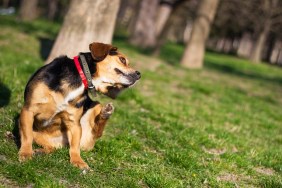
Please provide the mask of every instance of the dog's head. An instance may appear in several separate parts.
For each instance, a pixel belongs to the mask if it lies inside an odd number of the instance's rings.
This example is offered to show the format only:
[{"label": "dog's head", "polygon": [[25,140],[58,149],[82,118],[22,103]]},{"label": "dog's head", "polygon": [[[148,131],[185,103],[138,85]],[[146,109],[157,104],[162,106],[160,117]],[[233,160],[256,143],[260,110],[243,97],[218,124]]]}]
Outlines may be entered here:
[{"label": "dog's head", "polygon": [[129,61],[124,55],[117,51],[117,48],[112,46],[112,45],[94,42],[89,45],[90,52],[93,58],[96,62],[96,72],[93,79],[96,90],[112,98],[116,98],[119,93],[124,89],[129,87],[136,83],[141,77],[140,73],[129,66]]}]

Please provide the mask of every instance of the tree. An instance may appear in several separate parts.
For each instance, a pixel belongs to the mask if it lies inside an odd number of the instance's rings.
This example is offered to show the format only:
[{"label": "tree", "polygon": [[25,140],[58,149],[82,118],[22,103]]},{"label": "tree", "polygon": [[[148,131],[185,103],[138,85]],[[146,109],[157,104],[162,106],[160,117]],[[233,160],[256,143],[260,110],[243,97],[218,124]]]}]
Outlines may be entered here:
[{"label": "tree", "polygon": [[164,34],[164,30],[172,30],[172,28],[176,30],[185,30],[181,28],[186,28],[187,18],[188,14],[190,16],[193,11],[189,8],[193,6],[190,5],[196,2],[195,1],[187,0],[162,0],[160,3],[157,16],[156,23],[156,33],[157,37]]},{"label": "tree", "polygon": [[158,4],[158,0],[141,0],[139,6],[139,11],[137,15],[133,29],[131,33],[130,39],[130,43],[134,45],[139,46],[143,48],[153,47],[155,45],[156,41],[155,23],[156,15]]},{"label": "tree", "polygon": [[197,14],[193,27],[190,40],[188,42],[183,56],[181,62],[182,65],[189,68],[200,68],[203,66],[203,62],[205,47],[205,43],[210,31],[210,28],[214,18],[217,8],[219,1],[220,0],[201,0],[197,13]]},{"label": "tree", "polygon": [[[262,52],[265,45],[266,40],[271,30],[272,24],[272,19],[274,16],[274,14],[280,14],[282,13],[281,9],[278,13],[277,7],[278,1],[279,0],[263,0],[260,4],[258,13],[256,19],[259,23],[257,22],[254,29],[255,31],[255,42],[253,48],[251,52],[250,60],[254,62],[260,62],[262,57]],[[282,8],[280,7],[278,7],[278,8]]]},{"label": "tree", "polygon": [[37,12],[37,8],[38,0],[22,0],[20,7],[19,14],[20,19],[26,21],[30,21],[36,18],[38,13]]},{"label": "tree", "polygon": [[238,38],[241,38],[239,43],[237,52],[239,56],[242,56],[250,59],[254,62],[258,62],[262,59],[270,61],[270,56],[274,46],[276,40],[278,40],[277,36],[281,34],[282,12],[282,1],[276,0],[257,0],[247,1],[229,0],[227,1],[221,1],[217,14],[211,35],[215,38],[219,39],[219,42],[223,38],[227,38],[233,40],[238,40]]},{"label": "tree", "polygon": [[[252,26],[252,20],[250,20],[246,14],[250,14],[250,9],[248,8],[253,6],[254,1],[250,1],[246,2],[246,1],[229,0],[227,1],[221,1],[218,7],[217,12],[209,38],[208,43],[212,44],[209,47],[216,50],[220,52],[236,54],[237,52],[239,56],[249,57],[250,52],[250,48],[252,45],[252,35],[248,33],[250,33]],[[244,5],[248,3],[248,6]],[[211,42],[213,40],[213,44]]]},{"label": "tree", "polygon": [[8,8],[9,6],[10,0],[3,0],[2,8],[3,7],[4,8]]},{"label": "tree", "polygon": [[55,18],[58,7],[58,0],[49,0],[48,3],[48,12],[47,16],[49,20],[54,20],[54,18]]},{"label": "tree", "polygon": [[158,36],[161,32],[165,25],[172,11],[173,6],[174,2],[171,0],[162,0],[160,3],[157,14],[156,18],[155,31],[156,35]]},{"label": "tree", "polygon": [[94,0],[96,1],[88,0],[81,1],[79,0],[72,0],[69,10],[65,17],[64,22],[55,42],[50,54],[46,62],[47,64],[56,57],[65,54],[71,57],[75,56],[80,52],[89,51],[89,44],[94,41],[99,42],[107,43],[111,43],[115,24],[116,17],[120,2],[119,0]]},{"label": "tree", "polygon": [[[162,20],[160,21],[165,23],[158,23],[158,19],[156,24],[157,32],[157,40],[153,53],[155,55],[159,55],[160,51],[162,47],[165,43],[168,38],[174,42],[183,42],[184,38],[185,28],[187,25],[187,21],[193,12],[193,11],[189,9],[197,2],[193,1],[181,0],[176,0],[174,1],[170,1],[169,5],[166,2],[166,5],[160,5],[160,9],[161,8],[164,6],[170,6],[171,7],[166,7],[166,9],[171,9],[172,10],[166,12],[166,14],[171,14],[169,15],[165,15],[163,16],[167,19],[166,20]],[[158,14],[162,16],[161,9],[160,10]]]},{"label": "tree", "polygon": [[121,0],[120,6],[117,17],[117,27],[124,27],[124,28],[128,27],[131,20],[132,19],[133,19],[136,13],[137,6],[138,4],[138,0],[129,0],[131,1],[125,0]]}]

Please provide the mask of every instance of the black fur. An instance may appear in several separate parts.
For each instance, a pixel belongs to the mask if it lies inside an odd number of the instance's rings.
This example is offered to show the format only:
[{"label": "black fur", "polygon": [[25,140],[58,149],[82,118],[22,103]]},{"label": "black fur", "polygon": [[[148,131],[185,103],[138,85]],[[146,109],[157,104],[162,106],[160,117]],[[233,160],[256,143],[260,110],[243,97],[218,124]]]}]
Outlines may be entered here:
[{"label": "black fur", "polygon": [[87,112],[87,110],[94,107],[99,104],[101,104],[97,101],[92,101],[88,96],[87,98],[84,102],[83,109],[83,113]]},{"label": "black fur", "polygon": [[[28,83],[25,89],[24,95],[24,99],[27,100],[27,97],[30,93],[33,83],[42,81],[43,82],[48,86],[50,90],[52,90],[56,92],[63,92],[61,86],[63,81],[70,84],[68,86],[74,89],[79,87],[82,83],[81,79],[77,70],[74,63],[73,59],[71,59],[66,56],[62,56],[53,60],[51,63],[44,66],[37,70],[32,76],[28,82]],[[96,71],[96,63],[93,59],[91,55],[91,53],[80,53],[84,55],[88,64],[91,74],[92,76]]]}]

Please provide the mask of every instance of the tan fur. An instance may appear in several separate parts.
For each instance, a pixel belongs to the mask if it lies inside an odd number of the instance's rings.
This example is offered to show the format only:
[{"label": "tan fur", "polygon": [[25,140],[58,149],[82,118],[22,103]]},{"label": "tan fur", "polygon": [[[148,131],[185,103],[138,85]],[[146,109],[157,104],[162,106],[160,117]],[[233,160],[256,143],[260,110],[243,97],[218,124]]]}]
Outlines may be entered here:
[{"label": "tan fur", "polygon": [[[43,148],[36,150],[38,152],[49,153],[58,148],[69,145],[70,162],[75,166],[82,168],[88,168],[88,166],[82,159],[80,155],[80,149],[87,150],[92,150],[97,139],[101,137],[109,116],[110,116],[113,111],[113,107],[110,105],[103,106],[99,104],[89,109],[83,114],[83,108],[74,107],[76,103],[83,100],[84,85],[76,89],[71,89],[68,85],[68,83],[61,83],[64,92],[56,92],[51,90],[42,82],[37,81],[36,80],[30,82],[32,90],[29,94],[21,111],[19,122],[20,127],[21,145],[19,153],[19,159],[22,161],[31,158],[33,154],[32,145],[33,141]],[[97,90],[102,93],[107,93],[107,87],[115,85],[119,88],[119,84],[123,84],[124,80],[121,76],[116,74],[113,68],[117,67],[125,73],[136,72],[127,65],[125,65],[120,62],[119,57],[122,56],[125,58],[122,54],[112,56],[108,55],[105,59],[97,64],[97,69],[93,78],[93,82]]]}]

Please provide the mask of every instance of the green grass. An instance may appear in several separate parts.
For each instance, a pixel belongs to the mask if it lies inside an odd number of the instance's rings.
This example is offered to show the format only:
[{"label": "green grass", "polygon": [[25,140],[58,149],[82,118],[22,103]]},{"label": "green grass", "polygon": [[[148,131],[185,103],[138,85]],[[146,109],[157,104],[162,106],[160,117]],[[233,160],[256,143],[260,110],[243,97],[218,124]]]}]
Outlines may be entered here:
[{"label": "green grass", "polygon": [[123,52],[129,56],[133,66],[138,68],[142,73],[142,78],[137,85],[121,94],[117,100],[113,101],[107,98],[102,99],[103,103],[108,102],[114,102],[116,110],[108,124],[104,135],[96,144],[93,150],[89,152],[82,152],[82,156],[92,169],[85,174],[70,165],[67,148],[61,149],[49,155],[37,156],[30,161],[23,163],[19,163],[17,157],[18,149],[14,141],[8,134],[15,129],[16,119],[23,103],[23,93],[26,82],[33,72],[43,64],[44,52],[41,38],[52,41],[59,29],[58,25],[41,20],[30,23],[21,23],[10,17],[0,17],[0,106],[0,181],[2,186],[67,187],[73,186],[88,187],[240,187],[282,187],[282,109],[282,69],[264,64],[256,64],[234,57],[213,53],[207,53],[205,59],[205,69],[195,71],[187,70],[177,65],[183,51],[183,47],[179,45],[169,44],[164,47],[159,58],[154,58],[142,53],[138,48],[133,48],[123,40],[117,38],[114,42]]}]

